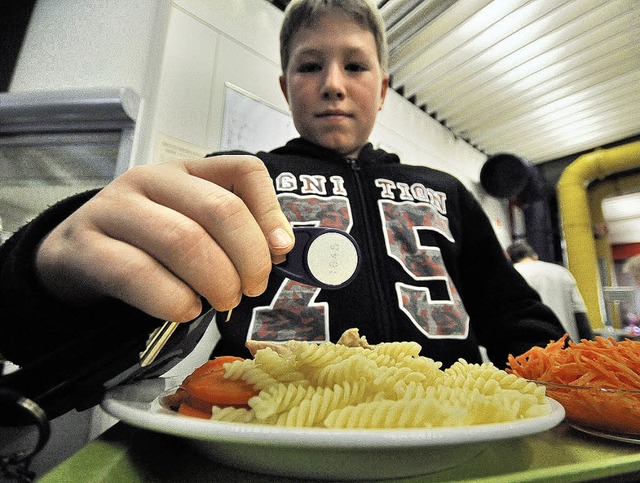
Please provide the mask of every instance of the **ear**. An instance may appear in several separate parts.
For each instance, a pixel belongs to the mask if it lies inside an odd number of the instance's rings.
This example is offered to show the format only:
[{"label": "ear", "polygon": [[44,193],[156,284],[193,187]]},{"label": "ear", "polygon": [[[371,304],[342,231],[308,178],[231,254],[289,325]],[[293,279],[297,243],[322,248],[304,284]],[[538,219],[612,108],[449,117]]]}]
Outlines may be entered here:
[{"label": "ear", "polygon": [[380,102],[379,109],[377,110],[381,110],[384,104],[389,85],[389,75],[384,75],[382,79],[380,97]]},{"label": "ear", "polygon": [[286,77],[282,74],[279,78],[279,82],[281,90],[284,96],[287,103],[289,103],[287,90],[287,86]]}]

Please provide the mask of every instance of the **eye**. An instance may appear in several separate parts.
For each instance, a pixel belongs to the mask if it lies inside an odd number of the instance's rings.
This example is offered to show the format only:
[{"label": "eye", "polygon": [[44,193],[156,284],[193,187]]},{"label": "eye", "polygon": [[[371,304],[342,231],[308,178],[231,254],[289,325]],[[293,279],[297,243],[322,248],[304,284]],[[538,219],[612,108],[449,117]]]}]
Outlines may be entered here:
[{"label": "eye", "polygon": [[320,64],[316,62],[304,62],[299,65],[296,70],[299,72],[303,73],[307,73],[316,72],[320,71],[322,68]]},{"label": "eye", "polygon": [[350,62],[345,65],[345,70],[351,72],[362,72],[367,70],[367,68],[364,64],[356,62]]}]

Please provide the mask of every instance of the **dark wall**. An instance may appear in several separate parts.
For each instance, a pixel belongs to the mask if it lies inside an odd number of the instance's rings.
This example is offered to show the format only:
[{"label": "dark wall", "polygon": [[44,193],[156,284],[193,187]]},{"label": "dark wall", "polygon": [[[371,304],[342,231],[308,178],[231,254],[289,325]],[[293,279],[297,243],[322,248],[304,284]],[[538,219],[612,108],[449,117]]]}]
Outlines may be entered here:
[{"label": "dark wall", "polygon": [[6,92],[9,87],[15,66],[26,31],[36,0],[0,0],[0,92]]}]

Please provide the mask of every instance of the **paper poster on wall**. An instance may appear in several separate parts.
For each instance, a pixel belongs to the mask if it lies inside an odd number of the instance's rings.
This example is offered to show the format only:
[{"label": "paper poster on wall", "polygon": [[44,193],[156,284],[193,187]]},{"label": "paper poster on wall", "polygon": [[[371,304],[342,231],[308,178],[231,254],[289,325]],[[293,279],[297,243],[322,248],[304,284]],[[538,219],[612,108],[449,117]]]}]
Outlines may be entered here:
[{"label": "paper poster on wall", "polygon": [[243,150],[251,152],[267,151],[283,145],[289,140],[298,136],[289,113],[280,109],[257,97],[231,84],[225,83],[225,102],[223,116],[221,142],[220,150]]}]

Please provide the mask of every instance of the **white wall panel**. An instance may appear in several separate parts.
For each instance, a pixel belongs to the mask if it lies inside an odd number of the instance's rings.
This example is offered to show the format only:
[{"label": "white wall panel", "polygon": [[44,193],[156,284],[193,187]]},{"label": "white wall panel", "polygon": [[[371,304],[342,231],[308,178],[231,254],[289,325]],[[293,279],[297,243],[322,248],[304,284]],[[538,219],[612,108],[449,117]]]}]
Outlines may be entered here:
[{"label": "white wall panel", "polygon": [[404,157],[401,161],[411,164],[425,165],[453,173],[469,184],[477,182],[482,164],[487,157],[473,148],[464,141],[456,137],[448,130],[413,104],[409,103],[394,91],[389,91],[385,104],[378,117],[378,124],[390,128],[387,132],[393,139],[378,139],[382,134],[375,129],[371,140],[378,140],[386,145],[394,144],[398,146],[408,143],[416,146],[417,150],[412,152],[414,157]]},{"label": "white wall panel", "polygon": [[241,39],[241,43],[248,49],[253,51],[258,55],[279,63],[279,27],[283,14],[278,8],[263,0],[173,0],[174,7],[189,12],[219,32],[230,38]]},{"label": "white wall panel", "polygon": [[168,134],[193,144],[206,147],[208,138],[209,114],[217,46],[220,35],[209,26],[178,9],[173,8],[171,12],[155,106],[155,132]]},{"label": "white wall panel", "polygon": [[627,244],[640,242],[640,193],[637,192],[604,199],[602,203],[603,214],[607,222],[609,243],[614,244]]},{"label": "white wall panel", "polygon": [[37,0],[10,87],[11,92],[39,89],[58,89],[68,87],[130,87],[142,96],[146,79],[148,62],[153,56],[155,28],[167,2],[163,1],[129,0],[105,0],[97,2],[89,2],[78,0]]}]

